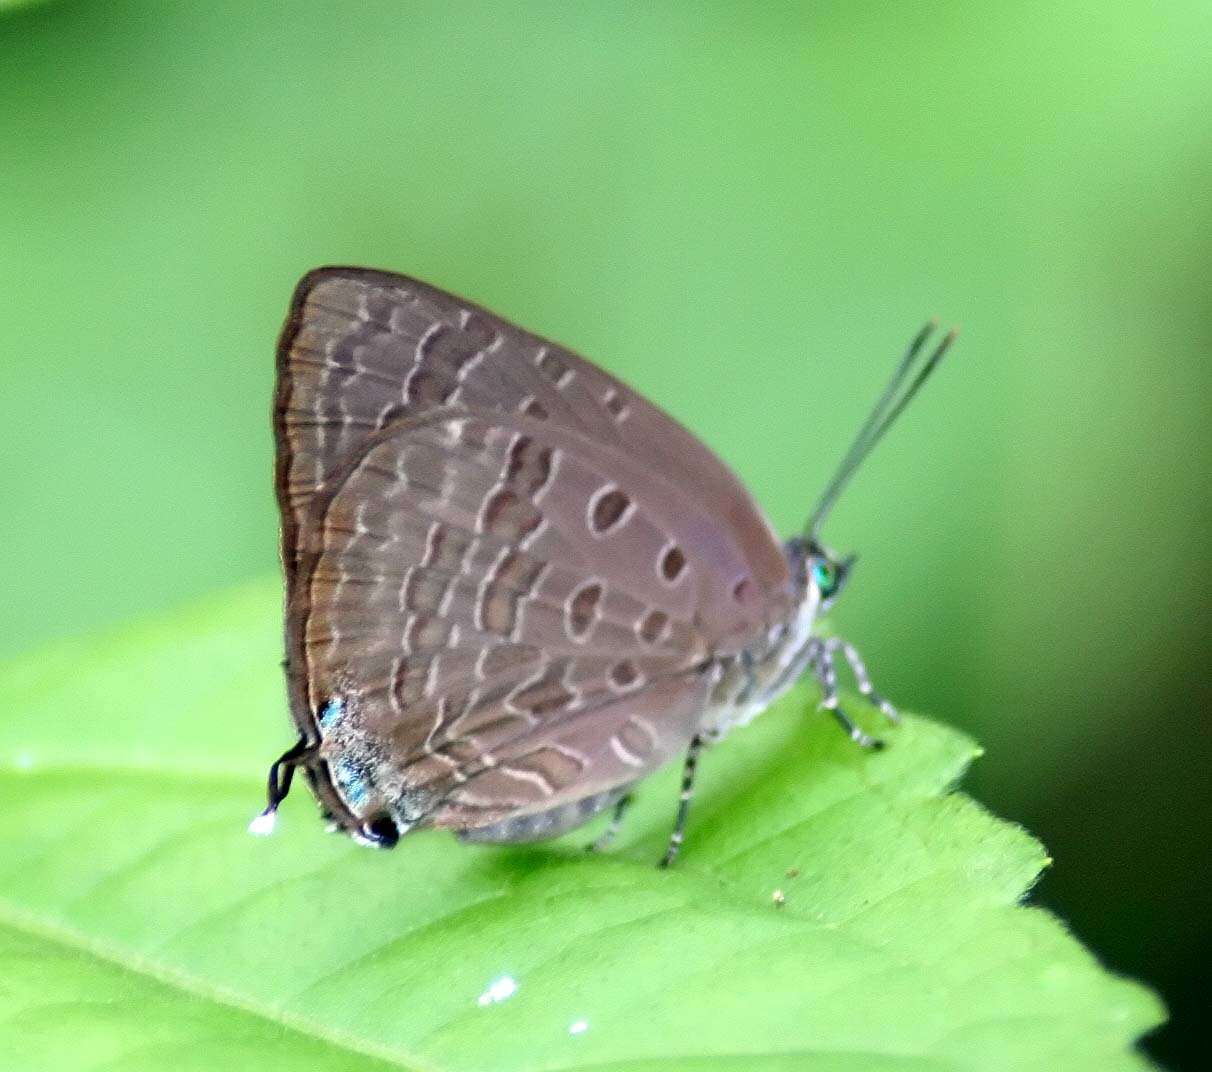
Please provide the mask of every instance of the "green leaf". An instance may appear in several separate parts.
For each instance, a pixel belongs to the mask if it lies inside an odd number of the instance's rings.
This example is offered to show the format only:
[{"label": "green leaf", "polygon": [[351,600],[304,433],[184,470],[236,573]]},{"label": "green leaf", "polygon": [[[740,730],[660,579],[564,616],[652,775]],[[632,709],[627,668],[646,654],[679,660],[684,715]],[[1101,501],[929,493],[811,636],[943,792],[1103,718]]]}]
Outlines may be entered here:
[{"label": "green leaf", "polygon": [[963,735],[916,716],[886,733],[889,749],[862,754],[823,717],[807,715],[812,698],[800,690],[706,756],[684,856],[669,873],[654,867],[671,819],[677,772],[667,771],[646,784],[616,852],[585,855],[585,832],[543,848],[464,847],[442,832],[414,834],[385,854],[324,834],[305,792],[286,802],[275,838],[250,838],[244,828],[261,803],[263,768],[290,738],[280,678],[278,587],[264,583],[105,638],[65,642],[0,669],[0,847],[0,1052],[23,1054],[22,1069],[338,1069],[765,1072],[1146,1069],[1130,1043],[1163,1016],[1150,992],[1109,975],[1050,915],[1018,903],[1047,859],[1032,838],[949,790],[978,751]]},{"label": "green leaf", "polygon": [[30,7],[42,3],[47,3],[49,0],[0,0],[0,17],[7,11],[26,7]]}]

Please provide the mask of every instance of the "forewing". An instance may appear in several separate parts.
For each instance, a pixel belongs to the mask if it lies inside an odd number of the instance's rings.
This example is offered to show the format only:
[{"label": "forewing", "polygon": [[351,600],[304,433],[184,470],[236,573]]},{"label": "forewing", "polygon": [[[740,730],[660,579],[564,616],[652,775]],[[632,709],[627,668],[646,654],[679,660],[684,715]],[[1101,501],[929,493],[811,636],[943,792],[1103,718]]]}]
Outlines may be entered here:
[{"label": "forewing", "polygon": [[713,524],[731,529],[760,588],[777,588],[787,583],[786,563],[768,523],[739,481],[707,447],[663,412],[610,375],[558,345],[520,329],[476,305],[415,280],[394,274],[354,268],[321,268],[299,283],[279,347],[275,421],[278,455],[278,491],[283,520],[283,555],[289,583],[293,585],[299,530],[320,487],[332,473],[373,435],[395,422],[421,416],[439,407],[525,415],[660,465],[663,474],[709,508]]},{"label": "forewing", "polygon": [[[338,695],[358,737],[381,745],[382,761],[371,781],[425,796],[430,820],[464,825],[473,811],[483,824],[521,808],[539,810],[645,774],[686,743],[702,710],[714,655],[747,645],[785,609],[776,597],[746,610],[756,584],[742,544],[682,487],[620,450],[542,419],[441,412],[393,424],[371,435],[316,495],[301,530],[300,578],[293,657],[306,667],[311,712]],[[727,636],[706,628],[727,610],[737,625]],[[509,795],[492,787],[503,778],[515,784]]]}]

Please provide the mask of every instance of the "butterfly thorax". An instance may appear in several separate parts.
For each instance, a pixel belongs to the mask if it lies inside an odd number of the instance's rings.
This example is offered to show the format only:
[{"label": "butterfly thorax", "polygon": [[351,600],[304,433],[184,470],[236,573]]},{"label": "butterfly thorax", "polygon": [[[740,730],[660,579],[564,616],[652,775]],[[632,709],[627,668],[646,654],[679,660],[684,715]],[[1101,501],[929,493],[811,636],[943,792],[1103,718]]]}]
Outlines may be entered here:
[{"label": "butterfly thorax", "polygon": [[819,593],[806,579],[804,544],[792,539],[785,547],[795,588],[790,612],[784,619],[773,622],[758,640],[736,654],[718,658],[718,677],[702,722],[704,732],[717,739],[735,727],[747,724],[797,681],[808,666],[813,628],[820,608]]}]

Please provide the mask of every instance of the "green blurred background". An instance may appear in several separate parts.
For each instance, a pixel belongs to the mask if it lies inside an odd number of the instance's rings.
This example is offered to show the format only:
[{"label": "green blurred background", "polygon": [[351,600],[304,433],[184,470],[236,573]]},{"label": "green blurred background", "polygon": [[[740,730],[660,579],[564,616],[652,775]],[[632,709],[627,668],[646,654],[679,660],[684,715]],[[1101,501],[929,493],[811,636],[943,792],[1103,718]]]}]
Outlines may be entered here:
[{"label": "green blurred background", "polygon": [[1212,956],[1207,831],[1212,823],[1207,674],[1212,293],[1212,6],[1205,0],[1117,6],[1092,2],[566,4],[61,2],[0,12],[0,424],[4,428],[0,546],[7,618],[0,655],[153,611],[277,567],[268,416],[273,344],[294,280],[321,262],[365,263],[423,276],[583,351],[667,406],[733,463],[785,533],[798,526],[907,337],[929,313],[964,326],[954,359],[857,481],[830,523],[828,540],[864,556],[835,624],[859,643],[891,697],[972,731],[989,749],[968,785],[984,802],[1042,836],[1058,862],[1038,891],[1110,965],[1160,987],[1174,1018],[1149,1044],[1171,1067],[1199,1067]]}]

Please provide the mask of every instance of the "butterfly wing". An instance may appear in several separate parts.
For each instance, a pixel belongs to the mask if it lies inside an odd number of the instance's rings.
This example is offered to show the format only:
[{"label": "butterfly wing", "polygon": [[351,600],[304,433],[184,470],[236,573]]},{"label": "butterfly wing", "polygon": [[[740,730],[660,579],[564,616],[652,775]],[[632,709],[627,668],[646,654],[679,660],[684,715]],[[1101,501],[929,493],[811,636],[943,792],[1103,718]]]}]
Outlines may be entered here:
[{"label": "butterfly wing", "polygon": [[[321,754],[348,767],[367,808],[398,808],[400,821],[467,827],[549,807],[633,780],[657,767],[688,742],[707,703],[716,658],[750,644],[785,608],[774,596],[745,610],[753,576],[740,542],[682,487],[622,450],[533,417],[442,410],[392,424],[371,436],[318,490],[301,531],[297,619],[292,660],[305,669],[307,712],[324,712],[339,697],[341,723],[315,727],[324,740]],[[729,633],[711,626],[727,617],[736,623]]]},{"label": "butterfly wing", "polygon": [[275,420],[278,492],[283,520],[284,559],[291,570],[298,529],[320,484],[361,442],[396,420],[419,416],[437,407],[523,414],[579,433],[658,463],[673,480],[710,505],[715,523],[733,529],[760,584],[785,585],[787,567],[772,529],[742,484],[706,446],[672,418],[618,380],[567,349],[517,327],[470,302],[408,277],[370,269],[318,268],[299,282],[279,345]]},{"label": "butterfly wing", "polygon": [[[278,485],[288,592],[287,641],[292,714],[309,739],[323,736],[328,757],[357,789],[372,784],[408,818],[456,826],[491,822],[522,807],[537,810],[635,779],[684,745],[707,701],[710,661],[745,646],[787,612],[788,567],[770,526],[738,480],[704,445],[659,409],[587,361],[454,296],[405,277],[359,269],[320,269],[300,282],[280,345],[275,417]],[[340,711],[340,725],[320,726],[325,711]]]},{"label": "butterfly wing", "polygon": [[493,753],[490,767],[478,762],[466,772],[466,781],[451,780],[429,820],[433,825],[464,830],[482,828],[504,820],[547,811],[631,784],[683,751],[697,727],[715,680],[710,670],[700,669],[650,682],[633,695],[608,699],[518,736]]}]

